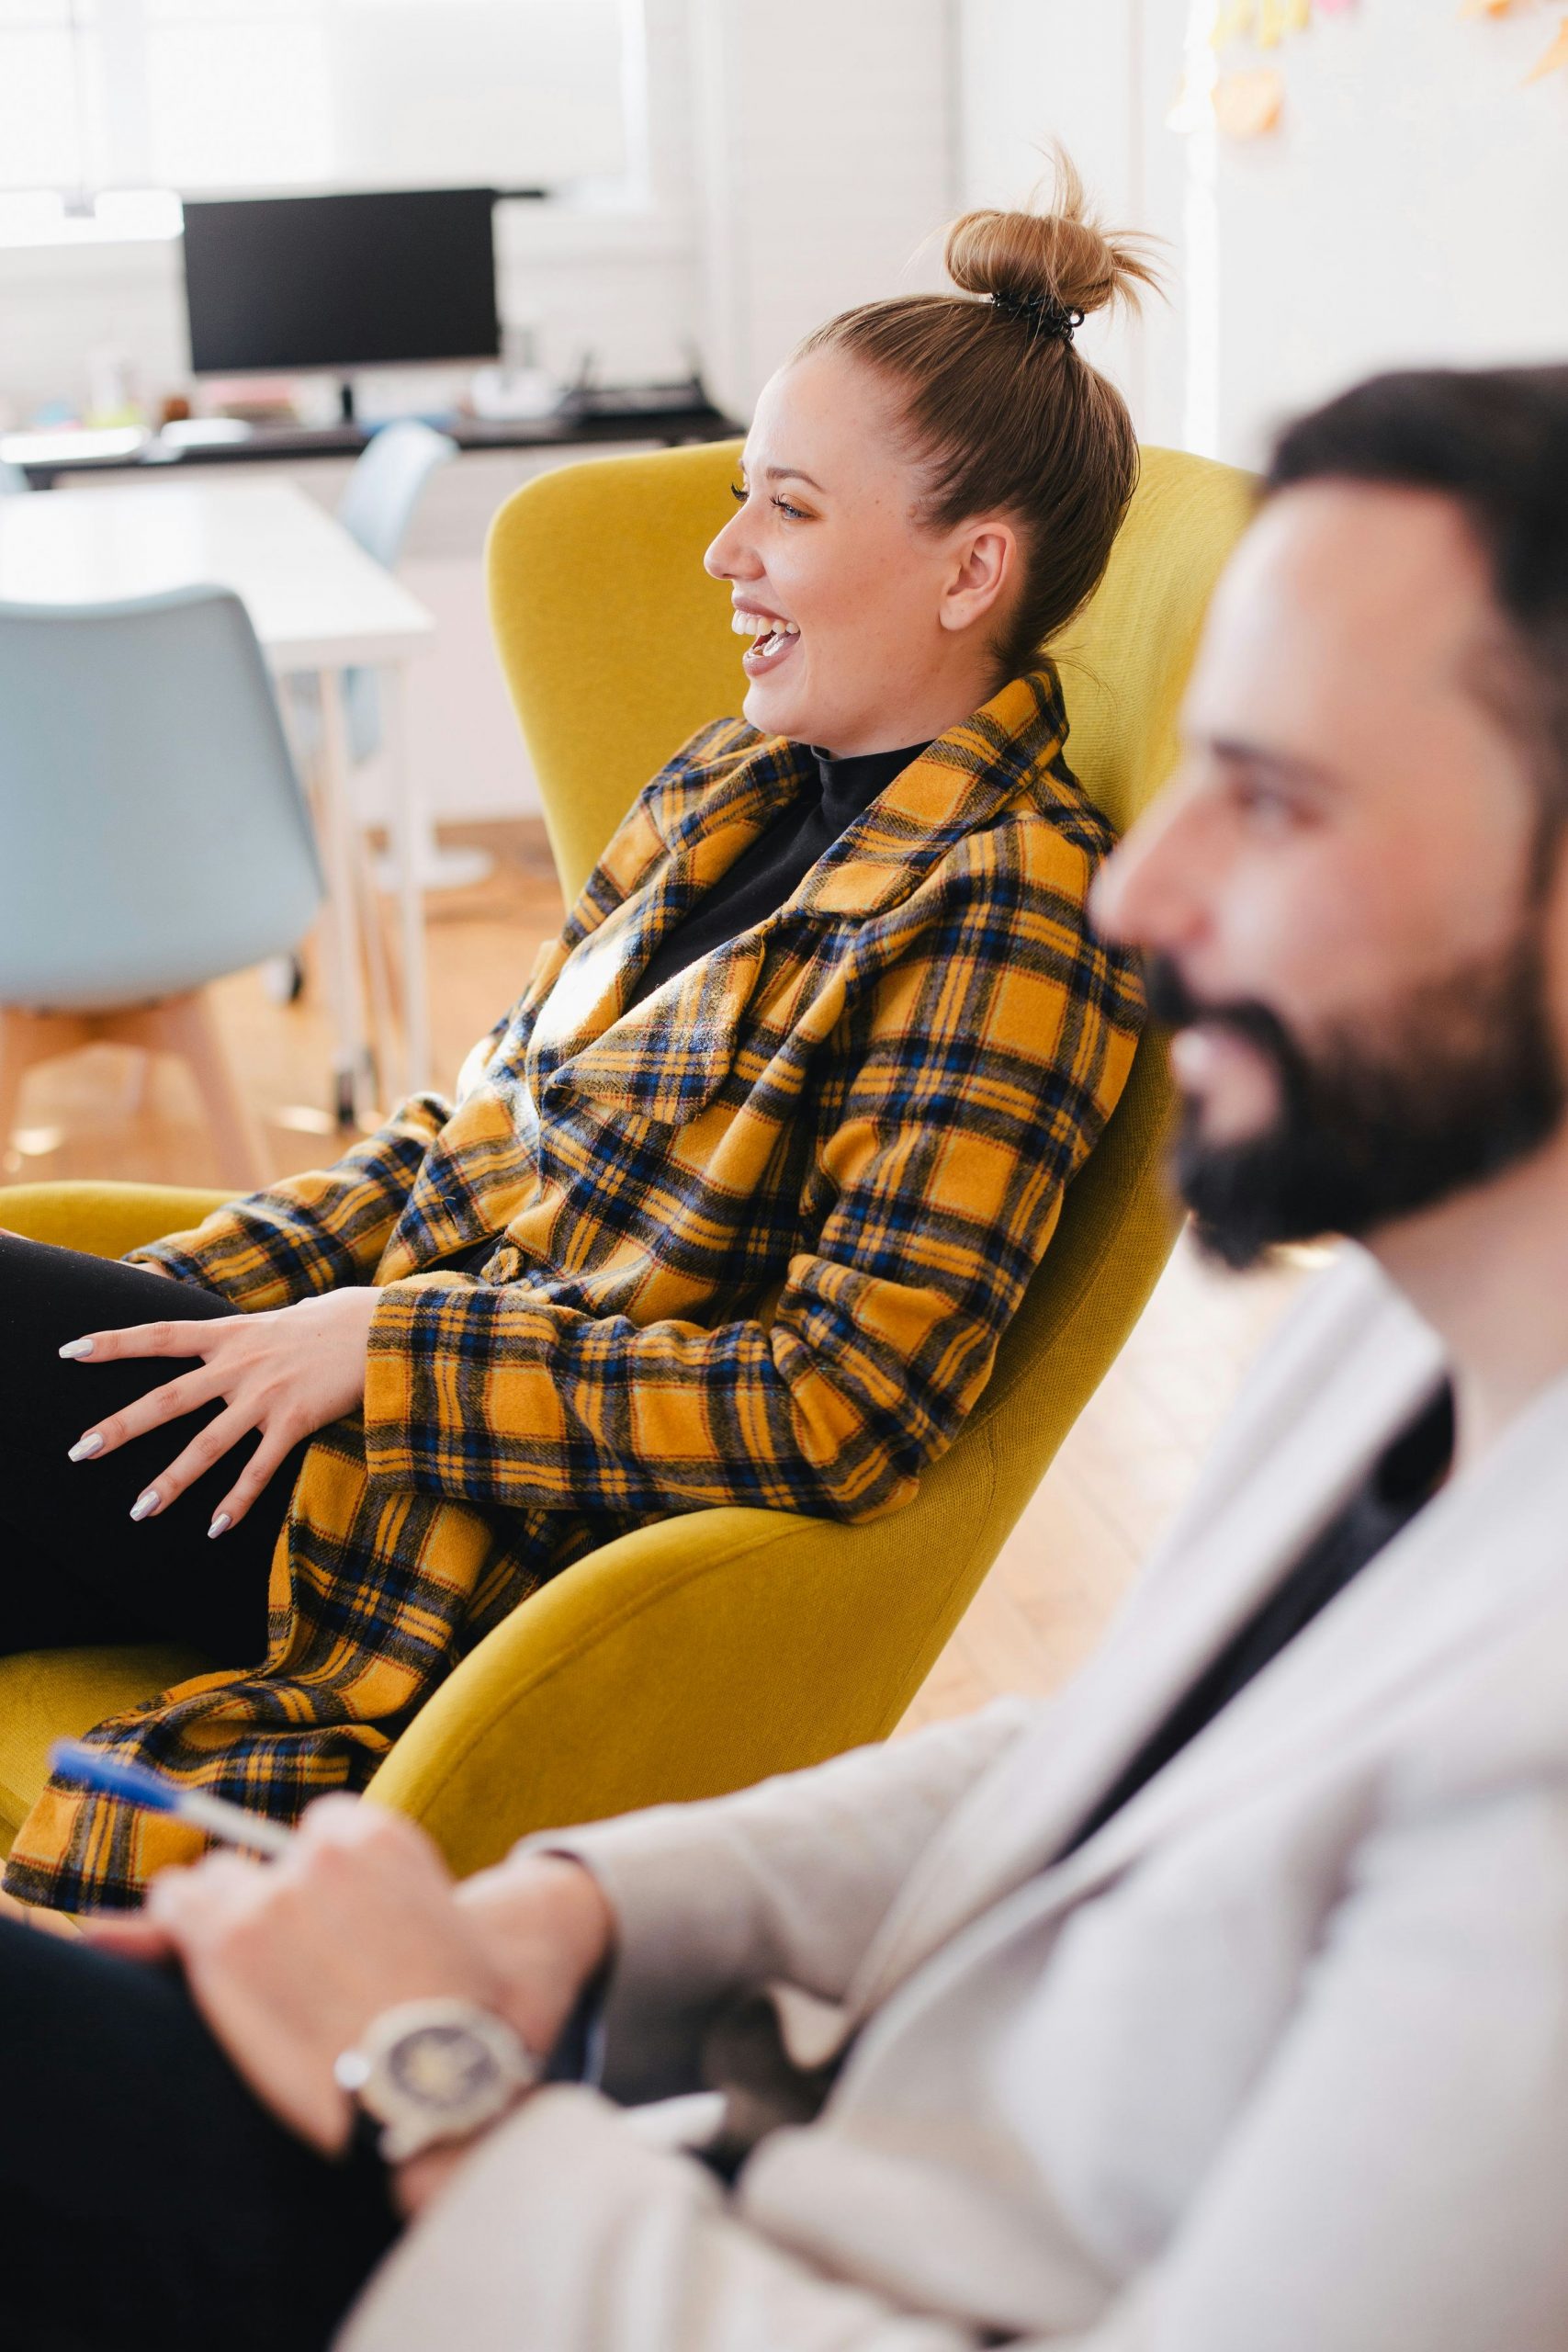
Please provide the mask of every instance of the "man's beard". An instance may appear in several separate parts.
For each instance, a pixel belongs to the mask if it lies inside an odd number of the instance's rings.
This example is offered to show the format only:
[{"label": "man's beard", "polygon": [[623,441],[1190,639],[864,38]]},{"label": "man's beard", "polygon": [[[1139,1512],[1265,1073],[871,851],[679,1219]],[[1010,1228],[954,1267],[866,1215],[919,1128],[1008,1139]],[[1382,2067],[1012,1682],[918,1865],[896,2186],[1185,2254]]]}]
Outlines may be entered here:
[{"label": "man's beard", "polygon": [[1528,919],[1506,949],[1422,984],[1370,1012],[1365,1031],[1341,1028],[1307,1051],[1267,1007],[1253,1001],[1208,1006],[1192,998],[1168,958],[1147,958],[1148,998],[1153,1018],[1175,1029],[1197,1021],[1237,1033],[1269,1061],[1279,1084],[1280,1109],[1270,1127],[1232,1145],[1204,1143],[1195,1105],[1186,1105],[1178,1132],[1174,1174],[1203,1249],[1234,1268],[1246,1269],[1276,1245],[1333,1234],[1358,1238],[1495,1176],[1541,1146],[1562,1118],[1566,1087],[1551,1027],[1540,922]]}]

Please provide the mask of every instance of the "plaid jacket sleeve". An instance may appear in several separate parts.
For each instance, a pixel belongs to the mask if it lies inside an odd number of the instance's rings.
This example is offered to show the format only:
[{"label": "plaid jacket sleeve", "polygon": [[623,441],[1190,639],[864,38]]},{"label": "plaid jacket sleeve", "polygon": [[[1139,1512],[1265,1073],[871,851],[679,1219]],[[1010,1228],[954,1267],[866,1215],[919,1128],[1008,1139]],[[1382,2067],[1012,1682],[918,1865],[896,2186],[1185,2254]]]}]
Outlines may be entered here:
[{"label": "plaid jacket sleeve", "polygon": [[[128,1263],[161,1263],[182,1280],[205,1287],[249,1312],[276,1307],[338,1286],[368,1283],[410,1197],[422,1160],[451,1114],[452,1104],[428,1092],[408,1099],[383,1126],[327,1170],[310,1171],[225,1205],[199,1226],[128,1253]],[[718,720],[698,731],[641,792],[570,910],[558,937],[541,949],[525,993],[475,1048],[474,1060],[534,1010],[566,956],[623,898],[663,848],[667,829],[757,741],[755,730],[733,720]]]},{"label": "plaid jacket sleeve", "polygon": [[337,1287],[368,1283],[408,1198],[425,1151],[450,1114],[450,1105],[433,1094],[410,1097],[378,1131],[356,1145],[333,1166],[298,1176],[225,1205],[198,1226],[129,1253],[129,1262],[160,1263],[184,1281],[207,1288],[249,1312],[273,1308]]},{"label": "plaid jacket sleeve", "polygon": [[1083,845],[1035,826],[1021,857],[1017,827],[971,841],[901,910],[910,935],[872,989],[863,1043],[818,1160],[803,1227],[813,1238],[793,1259],[773,1317],[698,1325],[588,1317],[524,1288],[420,1275],[388,1287],[371,1326],[366,1408],[367,1462],[371,1476],[473,1503],[658,1512],[741,1503],[857,1521],[908,1500],[922,1467],[942,1453],[987,1380],[997,1344],[1055,1227],[1066,1185],[1111,1110],[1131,1064],[1142,1008],[1132,967],[1092,940],[1084,912],[1092,860]]}]

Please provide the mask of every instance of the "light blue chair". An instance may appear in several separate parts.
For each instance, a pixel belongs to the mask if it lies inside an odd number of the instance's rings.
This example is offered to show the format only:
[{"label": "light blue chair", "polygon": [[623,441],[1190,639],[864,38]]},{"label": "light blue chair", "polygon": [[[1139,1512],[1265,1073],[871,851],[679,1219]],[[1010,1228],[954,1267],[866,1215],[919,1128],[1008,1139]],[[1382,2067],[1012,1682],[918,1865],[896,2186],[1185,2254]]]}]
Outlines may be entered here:
[{"label": "light blue chair", "polygon": [[[415,419],[393,423],[377,432],[355,464],[337,506],[337,519],[366,552],[389,571],[396,569],[424,488],[433,474],[460,453],[457,442]],[[360,667],[344,672],[345,718],[351,759],[357,764],[372,757],[380,748],[383,733],[378,681],[375,670]]]},{"label": "light blue chair", "polygon": [[432,474],[459,454],[457,442],[418,420],[402,420],[377,430],[355,464],[337,504],[337,519],[368,555],[389,571],[396,568],[423,492]]},{"label": "light blue chair", "polygon": [[311,923],[323,894],[314,837],[255,633],[242,601],[229,590],[196,586],[120,603],[85,605],[0,604],[0,1149],[12,1133],[24,1071],[34,1064],[102,1037],[188,1059],[213,1125],[223,1182],[253,1187],[266,1174],[254,1130],[227,1063],[204,991],[212,980],[293,949]]},{"label": "light blue chair", "polygon": [[[389,571],[396,568],[426,484],[434,472],[460,454],[457,442],[418,420],[400,420],[377,430],[355,464],[337,504],[337,519],[364,550]],[[366,763],[380,750],[384,733],[379,680],[375,669],[360,666],[343,671],[342,690],[349,760],[355,767]],[[391,985],[374,903],[368,865],[358,860],[355,883],[361,900],[361,927],[369,960],[373,999],[383,1035],[389,1016]],[[313,678],[289,680],[288,707],[290,736],[307,774],[312,770],[321,741],[321,703]],[[303,987],[303,968],[297,958],[288,958],[268,974],[268,987],[277,1001],[293,1001]]]}]

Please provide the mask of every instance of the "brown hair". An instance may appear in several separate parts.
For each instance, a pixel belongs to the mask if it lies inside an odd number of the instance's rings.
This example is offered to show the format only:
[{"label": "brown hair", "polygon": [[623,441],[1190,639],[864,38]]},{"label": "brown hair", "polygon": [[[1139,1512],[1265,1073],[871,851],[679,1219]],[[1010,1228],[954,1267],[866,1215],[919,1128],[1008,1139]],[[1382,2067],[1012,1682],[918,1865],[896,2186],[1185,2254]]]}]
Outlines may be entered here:
[{"label": "brown hair", "polygon": [[1072,345],[1076,319],[1118,300],[1136,302],[1138,284],[1158,285],[1155,270],[1138,238],[1103,232],[1086,212],[1083,185],[1069,160],[1057,151],[1054,208],[1050,212],[976,210],[958,219],[947,232],[943,261],[959,294],[899,297],[863,305],[831,319],[798,345],[795,356],[838,350],[875,367],[895,382],[904,401],[902,423],[926,477],[921,520],[939,531],[983,513],[1006,514],[1020,526],[1023,579],[996,650],[1005,677],[1028,667],[1039,645],[1069,621],[1099,583],[1137,478],[1137,443],[1122,395]]}]

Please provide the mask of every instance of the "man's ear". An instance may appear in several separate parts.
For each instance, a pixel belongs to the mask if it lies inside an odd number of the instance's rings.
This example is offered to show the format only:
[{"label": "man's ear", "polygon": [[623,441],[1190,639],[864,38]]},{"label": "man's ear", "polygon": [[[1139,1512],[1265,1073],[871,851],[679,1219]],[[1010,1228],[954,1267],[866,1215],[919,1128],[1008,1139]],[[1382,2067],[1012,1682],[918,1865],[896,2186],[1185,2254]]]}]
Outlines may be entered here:
[{"label": "man's ear", "polygon": [[990,614],[1015,580],[1020,560],[1017,536],[1012,526],[1004,521],[991,520],[971,526],[956,543],[953,565],[939,610],[940,625],[953,632],[968,628]]}]

